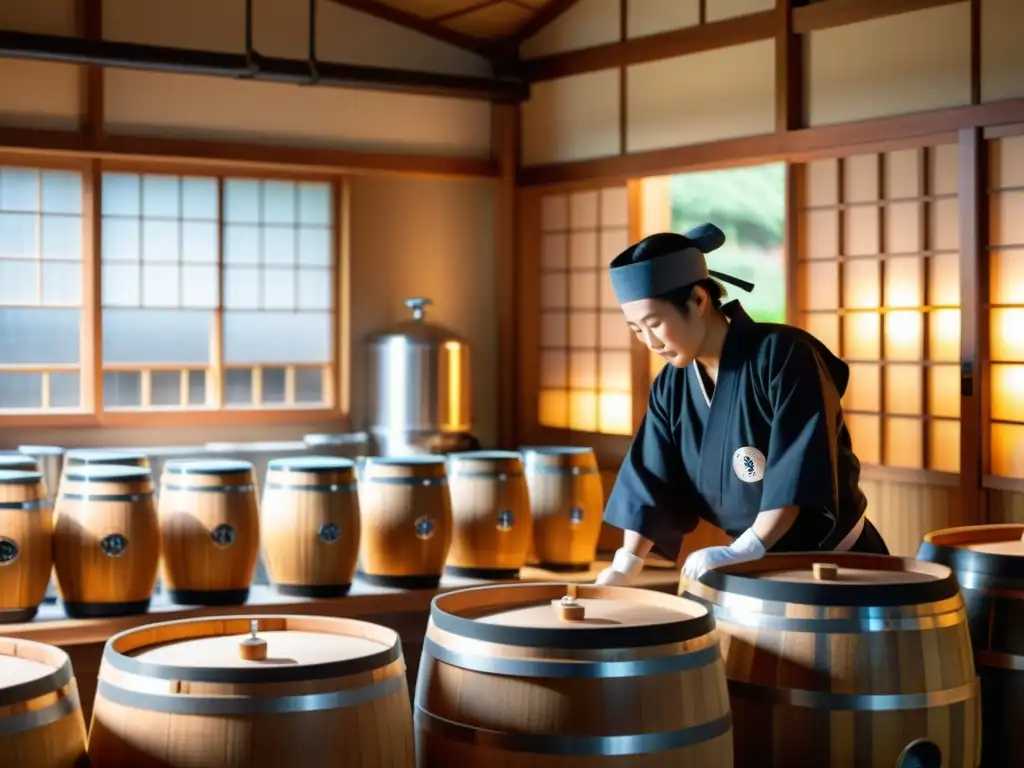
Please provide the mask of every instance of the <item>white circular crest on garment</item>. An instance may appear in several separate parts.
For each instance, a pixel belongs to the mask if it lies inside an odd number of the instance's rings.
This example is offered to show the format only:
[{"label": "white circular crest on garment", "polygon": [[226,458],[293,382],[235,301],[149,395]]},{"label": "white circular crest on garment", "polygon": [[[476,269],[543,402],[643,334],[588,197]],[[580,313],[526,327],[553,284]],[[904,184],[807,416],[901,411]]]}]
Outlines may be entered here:
[{"label": "white circular crest on garment", "polygon": [[765,455],[755,447],[747,446],[736,450],[732,458],[732,466],[737,477],[742,481],[748,483],[758,482],[763,479],[766,463]]}]

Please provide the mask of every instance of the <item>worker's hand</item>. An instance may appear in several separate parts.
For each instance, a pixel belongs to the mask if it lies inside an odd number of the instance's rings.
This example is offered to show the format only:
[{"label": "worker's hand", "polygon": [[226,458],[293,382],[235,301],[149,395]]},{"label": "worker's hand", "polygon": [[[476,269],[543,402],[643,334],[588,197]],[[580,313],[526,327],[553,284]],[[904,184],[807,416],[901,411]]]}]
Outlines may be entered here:
[{"label": "worker's hand", "polygon": [[690,554],[684,563],[682,573],[687,579],[698,580],[706,571],[722,566],[757,560],[765,556],[766,551],[761,541],[752,529],[748,529],[729,546],[719,546],[700,549]]},{"label": "worker's hand", "polygon": [[642,570],[644,563],[643,559],[624,549],[620,548],[616,553],[610,566],[602,571],[595,580],[596,585],[627,586],[632,583]]}]

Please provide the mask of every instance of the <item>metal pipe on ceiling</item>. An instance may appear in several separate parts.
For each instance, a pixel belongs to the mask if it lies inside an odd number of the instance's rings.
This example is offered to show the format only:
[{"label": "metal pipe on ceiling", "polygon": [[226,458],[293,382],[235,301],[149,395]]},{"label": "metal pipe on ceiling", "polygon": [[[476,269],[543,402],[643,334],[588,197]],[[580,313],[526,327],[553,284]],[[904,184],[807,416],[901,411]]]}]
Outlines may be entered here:
[{"label": "metal pipe on ceiling", "polygon": [[[492,101],[498,103],[518,103],[529,99],[529,84],[517,77],[486,77],[457,75],[318,61],[315,57],[315,42],[310,44],[311,59],[306,61],[263,56],[252,50],[251,0],[247,0],[246,52],[241,54],[224,52],[194,50],[133,43],[0,30],[0,57],[195,75],[214,76],[303,85],[379,90]],[[314,33],[316,19],[310,18],[310,31]]]}]

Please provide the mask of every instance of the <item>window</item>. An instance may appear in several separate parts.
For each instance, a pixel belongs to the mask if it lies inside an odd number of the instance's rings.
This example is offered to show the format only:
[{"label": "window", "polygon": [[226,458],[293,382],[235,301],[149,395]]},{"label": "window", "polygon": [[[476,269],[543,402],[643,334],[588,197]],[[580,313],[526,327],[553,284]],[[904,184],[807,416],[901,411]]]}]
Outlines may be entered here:
[{"label": "window", "polygon": [[990,324],[990,462],[989,473],[993,476],[1024,479],[1024,342],[1017,331],[1024,323],[1024,136],[1010,136],[989,142],[990,196],[989,210]]},{"label": "window", "polygon": [[0,167],[0,410],[74,410],[80,407],[80,333],[82,298],[82,174],[73,171],[43,170],[5,166]]},{"label": "window", "polygon": [[957,149],[953,144],[813,162],[801,168],[800,247],[801,323],[850,364],[850,380],[843,404],[856,451],[863,463],[906,468],[959,472],[960,345],[959,216],[957,193]]},{"label": "window", "polygon": [[540,304],[541,308],[539,422],[544,426],[584,432],[623,435],[632,433],[631,366],[630,346],[632,339],[610,286],[608,263],[628,246],[628,207],[626,186],[542,197],[541,206]]},{"label": "window", "polygon": [[[112,169],[97,173],[0,166],[0,414],[76,413],[102,420],[104,414],[182,410],[331,409],[337,408],[337,297],[335,185],[332,181],[132,172]],[[103,394],[94,414],[85,384],[95,380],[99,370]],[[93,211],[93,188],[100,192],[98,210]],[[99,280],[98,303],[91,290]],[[94,252],[93,231],[99,235]]]}]

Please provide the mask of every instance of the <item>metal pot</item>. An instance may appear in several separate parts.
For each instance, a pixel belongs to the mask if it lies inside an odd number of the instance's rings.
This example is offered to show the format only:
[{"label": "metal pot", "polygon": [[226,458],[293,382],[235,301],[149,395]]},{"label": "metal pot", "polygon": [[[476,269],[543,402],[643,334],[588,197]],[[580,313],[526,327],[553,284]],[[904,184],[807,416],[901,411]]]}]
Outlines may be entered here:
[{"label": "metal pot", "polygon": [[366,339],[368,382],[368,430],[380,455],[394,455],[437,451],[435,446],[460,443],[469,436],[472,425],[471,383],[469,349],[465,340],[443,327],[425,322],[425,308],[433,303],[429,298],[409,298],[404,305],[412,310],[412,318],[386,330],[372,334]]}]

